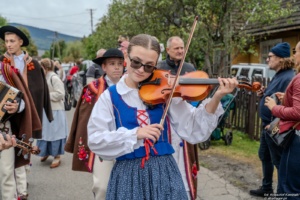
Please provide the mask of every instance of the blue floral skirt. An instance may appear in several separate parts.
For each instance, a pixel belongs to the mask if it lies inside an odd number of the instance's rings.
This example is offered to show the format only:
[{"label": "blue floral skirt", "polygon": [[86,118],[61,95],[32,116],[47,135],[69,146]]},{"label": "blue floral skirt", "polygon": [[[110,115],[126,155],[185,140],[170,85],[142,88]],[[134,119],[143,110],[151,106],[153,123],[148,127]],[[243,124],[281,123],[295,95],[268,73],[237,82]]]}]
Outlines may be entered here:
[{"label": "blue floral skirt", "polygon": [[180,172],[176,163],[172,155],[166,155],[162,156],[155,156],[151,157],[145,164],[144,168],[141,168],[141,158],[133,159],[129,160],[117,161],[114,166],[111,173],[106,196],[106,200],[184,200],[188,199],[184,186]]}]

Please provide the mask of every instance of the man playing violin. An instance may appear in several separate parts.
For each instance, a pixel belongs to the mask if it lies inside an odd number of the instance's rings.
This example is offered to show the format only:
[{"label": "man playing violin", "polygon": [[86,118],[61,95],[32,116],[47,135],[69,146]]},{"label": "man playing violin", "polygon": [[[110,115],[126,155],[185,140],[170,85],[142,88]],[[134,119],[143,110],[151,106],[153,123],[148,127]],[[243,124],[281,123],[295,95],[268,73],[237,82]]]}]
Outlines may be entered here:
[{"label": "man playing violin", "polygon": [[[187,193],[191,193],[190,194],[191,199],[195,199],[197,195],[197,173],[199,169],[198,154],[196,145],[189,144],[189,143],[183,140],[176,134],[172,134],[172,145],[175,151],[173,155],[179,167],[185,186]],[[170,73],[174,75],[177,74],[178,68],[182,59],[184,55],[184,43],[182,39],[177,36],[173,36],[168,39],[167,44],[166,50],[167,52],[167,56],[166,60],[160,61],[157,66],[157,68],[165,70],[170,70]],[[185,62],[184,61],[180,76],[185,74],[196,70],[194,66],[189,63]],[[175,131],[170,131],[173,133]]]}]

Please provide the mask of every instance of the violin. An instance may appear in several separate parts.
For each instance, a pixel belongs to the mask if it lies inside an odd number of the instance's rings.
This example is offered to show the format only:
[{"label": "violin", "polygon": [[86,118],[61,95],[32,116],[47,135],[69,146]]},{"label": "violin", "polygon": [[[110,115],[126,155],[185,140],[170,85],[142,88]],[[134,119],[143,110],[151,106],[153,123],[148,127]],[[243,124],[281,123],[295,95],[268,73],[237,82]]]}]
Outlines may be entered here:
[{"label": "violin", "polygon": [[[194,101],[199,101],[204,99],[208,96],[212,85],[219,85],[218,79],[210,79],[207,73],[203,71],[194,71],[179,77],[178,83],[175,87],[175,90],[172,97],[181,97],[185,100]],[[139,84],[139,93],[140,97],[146,104],[150,105],[154,105],[166,102],[169,97],[172,87],[174,83],[175,75],[170,74],[170,72],[165,70],[155,70],[151,76],[146,80]],[[249,82],[241,80],[237,87],[240,88],[246,89],[250,91],[258,91],[262,85],[258,82],[253,82],[251,85]]]},{"label": "violin", "polygon": [[[23,141],[26,137],[26,136],[24,133],[22,136],[22,140],[20,140],[16,138],[15,139],[17,144],[16,147],[19,148],[20,148],[20,150],[17,155],[20,156],[23,152],[24,150],[24,159],[28,159],[28,155],[29,153],[32,154],[38,154],[40,153],[40,149],[38,147],[34,146],[34,147],[32,146],[33,140],[33,138],[31,138],[29,139],[29,143],[27,143]],[[1,133],[6,141],[6,133],[5,133],[1,131],[0,130],[0,135]]]}]

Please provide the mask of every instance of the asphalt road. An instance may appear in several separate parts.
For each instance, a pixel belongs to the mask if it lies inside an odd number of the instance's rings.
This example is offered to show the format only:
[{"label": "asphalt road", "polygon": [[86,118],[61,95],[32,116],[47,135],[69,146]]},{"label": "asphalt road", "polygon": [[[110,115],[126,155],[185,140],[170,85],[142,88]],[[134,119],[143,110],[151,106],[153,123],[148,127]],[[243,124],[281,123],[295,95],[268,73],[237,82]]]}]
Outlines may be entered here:
[{"label": "asphalt road", "polygon": [[[93,195],[91,191],[92,183],[92,174],[84,172],[76,172],[71,170],[72,154],[66,152],[61,158],[61,165],[57,168],[52,169],[49,167],[52,161],[52,157],[48,158],[48,160],[44,162],[40,162],[40,157],[33,155],[31,159],[32,165],[29,172],[27,176],[27,180],[29,184],[28,189],[29,196],[28,200],[94,200]],[[69,128],[71,124],[73,116],[74,109],[66,112]]]}]

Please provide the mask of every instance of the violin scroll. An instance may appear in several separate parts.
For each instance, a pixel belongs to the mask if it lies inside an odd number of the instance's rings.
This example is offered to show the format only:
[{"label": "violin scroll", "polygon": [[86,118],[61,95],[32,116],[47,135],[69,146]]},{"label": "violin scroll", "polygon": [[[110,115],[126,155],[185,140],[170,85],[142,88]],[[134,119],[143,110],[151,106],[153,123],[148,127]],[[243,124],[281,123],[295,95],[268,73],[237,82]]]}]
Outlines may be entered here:
[{"label": "violin scroll", "polygon": [[253,82],[251,85],[250,83],[245,81],[241,81],[240,83],[239,81],[238,88],[250,90],[249,91],[255,92],[257,91],[261,88],[261,84],[258,82]]}]

